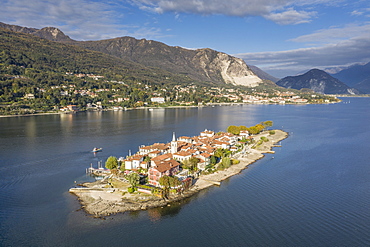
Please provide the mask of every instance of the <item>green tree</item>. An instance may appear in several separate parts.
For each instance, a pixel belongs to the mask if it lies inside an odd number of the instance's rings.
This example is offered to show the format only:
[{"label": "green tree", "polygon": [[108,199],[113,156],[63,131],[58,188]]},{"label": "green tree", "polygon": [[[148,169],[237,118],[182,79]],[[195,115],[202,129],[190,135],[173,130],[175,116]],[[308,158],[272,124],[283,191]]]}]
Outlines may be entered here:
[{"label": "green tree", "polygon": [[258,129],[259,133],[262,131],[266,128],[263,124],[258,124],[254,126]]},{"label": "green tree", "polygon": [[132,188],[134,188],[139,184],[140,178],[139,174],[138,174],[134,172],[129,173],[131,174],[126,175],[126,178],[129,182]]},{"label": "green tree", "polygon": [[125,168],[125,162],[123,161],[121,161],[120,168],[120,169],[123,173],[126,169]]},{"label": "green tree", "polygon": [[219,157],[217,158],[222,158],[224,154],[224,150],[221,148],[220,148],[216,149],[216,151],[214,152],[214,156]]},{"label": "green tree", "polygon": [[106,168],[111,170],[112,169],[116,169],[118,166],[118,161],[116,157],[112,156],[111,156],[106,160],[105,165]]},{"label": "green tree", "polygon": [[226,168],[230,167],[232,163],[231,164],[231,159],[228,157],[223,157],[221,162],[224,168]]},{"label": "green tree", "polygon": [[181,181],[176,177],[172,176],[170,178],[170,185],[172,188],[177,187],[181,185]]},{"label": "green tree", "polygon": [[231,134],[238,135],[240,132],[240,130],[238,126],[236,126],[232,125],[228,127],[227,130],[228,133],[233,133]]},{"label": "green tree", "polygon": [[223,170],[230,167],[232,163],[230,158],[228,157],[223,157],[220,163],[217,168],[219,170]]},{"label": "green tree", "polygon": [[268,121],[263,122],[262,124],[267,127],[272,127],[273,125],[273,121],[268,120]]},{"label": "green tree", "polygon": [[193,171],[197,170],[197,164],[199,163],[199,159],[195,157],[192,157],[188,160],[186,160],[183,162],[184,168],[191,170],[189,171]]},{"label": "green tree", "polygon": [[171,186],[171,184],[170,180],[171,180],[170,176],[165,175],[163,176],[159,179],[159,184],[163,187],[162,192],[162,198],[164,198],[168,199],[169,194],[169,190]]},{"label": "green tree", "polygon": [[214,165],[215,164],[217,163],[217,157],[213,155],[210,157],[210,164]]}]

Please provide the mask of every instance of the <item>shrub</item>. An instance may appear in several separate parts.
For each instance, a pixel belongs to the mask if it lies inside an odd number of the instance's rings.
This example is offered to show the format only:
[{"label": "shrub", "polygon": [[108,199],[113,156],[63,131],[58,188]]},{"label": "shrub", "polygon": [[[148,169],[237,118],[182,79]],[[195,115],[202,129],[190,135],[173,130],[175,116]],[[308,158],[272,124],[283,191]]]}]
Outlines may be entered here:
[{"label": "shrub", "polygon": [[270,130],[269,133],[270,135],[274,135],[275,134],[275,130]]},{"label": "shrub", "polygon": [[264,142],[268,142],[269,140],[269,139],[263,136],[264,137],[259,138]]},{"label": "shrub", "polygon": [[129,187],[128,190],[129,193],[133,193],[137,190],[133,187]]},{"label": "shrub", "polygon": [[232,161],[232,165],[239,164],[240,162],[240,160],[234,159],[230,160]]}]

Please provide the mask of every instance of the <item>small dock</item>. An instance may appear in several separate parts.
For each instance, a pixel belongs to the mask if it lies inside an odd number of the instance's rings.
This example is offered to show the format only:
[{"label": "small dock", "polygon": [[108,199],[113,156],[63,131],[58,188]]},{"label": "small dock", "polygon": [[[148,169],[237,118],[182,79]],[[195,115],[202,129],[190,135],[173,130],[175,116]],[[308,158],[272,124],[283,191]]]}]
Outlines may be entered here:
[{"label": "small dock", "polygon": [[104,192],[113,193],[115,190],[112,188],[70,188],[69,191],[70,193],[87,192]]},{"label": "small dock", "polygon": [[102,162],[100,162],[102,161],[98,162],[98,168],[93,168],[91,163],[89,168],[86,168],[86,174],[91,174],[97,176],[105,176],[111,174],[111,171],[108,169],[103,168],[102,166]]}]

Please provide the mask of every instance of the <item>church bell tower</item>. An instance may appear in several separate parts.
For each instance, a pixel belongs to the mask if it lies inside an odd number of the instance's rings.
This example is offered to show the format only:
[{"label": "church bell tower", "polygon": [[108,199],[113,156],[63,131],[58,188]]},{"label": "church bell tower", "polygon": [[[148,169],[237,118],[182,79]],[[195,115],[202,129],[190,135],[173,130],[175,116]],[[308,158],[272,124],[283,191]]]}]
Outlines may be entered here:
[{"label": "church bell tower", "polygon": [[172,154],[177,152],[178,148],[178,144],[175,137],[175,132],[173,132],[173,137],[171,142],[170,151]]}]

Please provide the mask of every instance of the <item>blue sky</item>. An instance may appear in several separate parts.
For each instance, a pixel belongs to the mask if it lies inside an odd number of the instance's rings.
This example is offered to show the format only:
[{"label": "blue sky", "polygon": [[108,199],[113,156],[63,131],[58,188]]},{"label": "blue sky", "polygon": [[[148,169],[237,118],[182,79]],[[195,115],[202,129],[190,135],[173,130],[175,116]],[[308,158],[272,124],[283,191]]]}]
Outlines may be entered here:
[{"label": "blue sky", "polygon": [[172,46],[179,46],[190,49],[201,48],[210,48],[242,58],[249,64],[257,66],[274,76],[281,78],[314,68],[324,68],[350,65],[356,63],[370,62],[370,1],[366,0],[355,1],[347,0],[301,0],[297,1],[281,0],[119,0],[0,0],[2,11],[0,21],[9,24],[38,28],[50,26],[58,28],[75,40],[96,40],[127,36],[156,40]]}]

